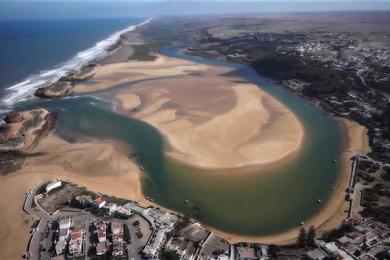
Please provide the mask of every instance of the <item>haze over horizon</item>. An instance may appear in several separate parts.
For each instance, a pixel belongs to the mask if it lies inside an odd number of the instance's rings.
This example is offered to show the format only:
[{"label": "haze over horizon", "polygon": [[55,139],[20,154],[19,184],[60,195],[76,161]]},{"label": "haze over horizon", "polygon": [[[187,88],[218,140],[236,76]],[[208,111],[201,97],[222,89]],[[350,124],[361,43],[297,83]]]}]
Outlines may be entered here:
[{"label": "haze over horizon", "polygon": [[103,0],[85,0],[81,1],[67,0],[58,1],[54,0],[38,1],[32,0],[8,1],[0,0],[0,20],[44,19],[61,18],[102,18],[125,17],[142,17],[176,15],[216,15],[235,14],[285,12],[315,12],[338,11],[385,11],[390,10],[390,1],[386,0],[362,1],[354,1],[350,0],[338,1],[322,0],[318,1],[310,0],[229,0],[195,0],[182,1],[160,0],[123,0],[111,2]]}]

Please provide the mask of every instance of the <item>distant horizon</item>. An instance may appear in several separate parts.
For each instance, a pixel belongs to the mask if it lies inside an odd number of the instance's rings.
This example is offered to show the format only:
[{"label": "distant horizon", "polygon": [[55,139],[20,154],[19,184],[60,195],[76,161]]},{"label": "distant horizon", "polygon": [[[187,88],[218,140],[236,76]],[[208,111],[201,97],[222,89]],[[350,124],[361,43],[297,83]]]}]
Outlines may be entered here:
[{"label": "distant horizon", "polygon": [[240,0],[214,0],[210,1],[204,0],[179,1],[163,0],[151,0],[143,1],[137,0],[123,1],[125,0],[107,2],[102,0],[87,0],[76,2],[72,0],[62,1],[51,0],[41,1],[30,0],[12,1],[8,1],[0,0],[0,20],[50,19],[79,19],[102,18],[146,17],[167,16],[186,16],[209,15],[221,15],[275,13],[302,12],[322,12],[345,11],[390,11],[390,1],[386,0],[370,1],[353,1],[349,0],[339,1],[335,1],[323,0],[319,1],[307,0],[276,0],[272,1]]}]

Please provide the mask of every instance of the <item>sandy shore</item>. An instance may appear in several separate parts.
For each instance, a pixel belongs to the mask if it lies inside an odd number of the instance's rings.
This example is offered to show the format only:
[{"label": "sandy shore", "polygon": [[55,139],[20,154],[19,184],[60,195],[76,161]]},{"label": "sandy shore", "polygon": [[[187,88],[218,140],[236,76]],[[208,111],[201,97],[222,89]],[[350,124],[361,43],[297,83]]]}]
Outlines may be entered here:
[{"label": "sandy shore", "polygon": [[124,114],[144,121],[154,126],[161,132],[170,148],[166,153],[170,156],[187,164],[205,168],[231,168],[252,165],[265,165],[277,162],[298,151],[302,143],[303,137],[303,129],[296,116],[277,100],[264,92],[255,85],[246,82],[236,75],[233,69],[225,67],[215,67],[163,56],[158,56],[156,60],[151,62],[134,62],[109,64],[98,67],[93,71],[94,75],[93,82],[76,86],[74,90],[79,93],[89,93],[113,100],[117,103],[117,110]]},{"label": "sandy shore", "polygon": [[[307,229],[311,226],[316,227],[317,235],[335,228],[338,228],[347,217],[348,208],[348,204],[345,200],[346,190],[348,186],[350,178],[352,163],[351,157],[357,154],[371,151],[368,141],[367,129],[357,123],[341,117],[339,120],[345,131],[345,138],[344,151],[340,157],[341,163],[341,170],[340,175],[335,184],[333,193],[321,210],[307,221],[305,223],[303,227]],[[209,228],[232,243],[247,241],[270,244],[290,244],[295,243],[301,227],[300,226],[282,233],[268,236],[245,236],[227,233],[208,227]]]},{"label": "sandy shore", "polygon": [[34,150],[34,152],[48,153],[42,156],[27,159],[22,169],[18,171],[5,176],[0,176],[0,194],[4,199],[0,201],[0,241],[0,259],[20,259],[27,246],[30,228],[33,219],[22,211],[26,191],[41,181],[49,177],[53,177],[68,180],[93,191],[138,201],[143,204],[149,204],[142,195],[141,182],[141,174],[138,168],[125,154],[120,145],[109,142],[92,142],[71,144],[55,136],[51,135],[43,140]]},{"label": "sandy shore", "polygon": [[[29,236],[30,227],[34,219],[21,211],[25,197],[25,192],[37,183],[49,177],[54,177],[73,182],[86,187],[90,190],[137,201],[144,205],[152,205],[149,201],[145,200],[142,193],[140,180],[142,176],[136,165],[125,156],[119,146],[109,142],[95,142],[71,144],[55,136],[51,135],[36,147],[36,151],[50,152],[42,157],[28,160],[22,170],[6,176],[0,176],[0,193],[2,197],[12,198],[12,204],[9,200],[0,200],[0,225],[4,228],[0,229],[0,259],[19,259],[26,249]],[[338,227],[346,217],[347,204],[344,199],[345,189],[348,185],[350,174],[351,162],[350,157],[357,153],[369,151],[369,147],[365,128],[348,120],[340,119],[346,131],[347,139],[345,150],[342,156],[342,170],[333,194],[321,211],[304,224],[306,228],[314,224],[318,233]],[[227,233],[207,227],[230,242],[248,241],[252,242],[286,244],[295,242],[300,226],[283,233],[269,236],[245,236]]]}]

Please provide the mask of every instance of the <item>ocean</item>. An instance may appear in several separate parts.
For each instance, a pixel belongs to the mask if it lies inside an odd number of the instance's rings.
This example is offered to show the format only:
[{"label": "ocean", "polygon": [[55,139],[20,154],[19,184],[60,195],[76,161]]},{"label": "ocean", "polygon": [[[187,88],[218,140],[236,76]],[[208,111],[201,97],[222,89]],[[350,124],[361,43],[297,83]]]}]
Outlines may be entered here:
[{"label": "ocean", "polygon": [[15,103],[23,101],[31,97],[35,89],[59,78],[72,69],[76,69],[97,57],[104,54],[106,49],[117,40],[121,31],[131,29],[133,25],[139,24],[147,19],[141,18],[113,18],[97,19],[61,19],[39,20],[35,19],[19,20],[0,20],[0,113],[10,109]]}]

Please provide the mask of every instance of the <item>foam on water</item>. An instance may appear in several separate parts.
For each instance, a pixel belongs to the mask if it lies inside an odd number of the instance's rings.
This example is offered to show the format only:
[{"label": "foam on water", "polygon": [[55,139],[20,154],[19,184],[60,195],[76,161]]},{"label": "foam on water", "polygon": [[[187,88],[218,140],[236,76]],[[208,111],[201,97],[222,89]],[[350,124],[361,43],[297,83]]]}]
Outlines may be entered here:
[{"label": "foam on water", "polygon": [[78,53],[71,59],[61,65],[57,68],[51,70],[43,71],[39,74],[31,76],[21,82],[7,88],[5,97],[2,100],[0,107],[0,113],[10,110],[14,104],[33,98],[35,90],[39,88],[55,82],[72,71],[81,69],[82,67],[99,58],[106,56],[109,52],[110,47],[117,43],[123,33],[135,30],[137,27],[148,23],[152,19],[147,19],[147,20],[137,25],[133,25],[116,32],[109,37],[99,42],[93,47]]}]

